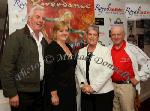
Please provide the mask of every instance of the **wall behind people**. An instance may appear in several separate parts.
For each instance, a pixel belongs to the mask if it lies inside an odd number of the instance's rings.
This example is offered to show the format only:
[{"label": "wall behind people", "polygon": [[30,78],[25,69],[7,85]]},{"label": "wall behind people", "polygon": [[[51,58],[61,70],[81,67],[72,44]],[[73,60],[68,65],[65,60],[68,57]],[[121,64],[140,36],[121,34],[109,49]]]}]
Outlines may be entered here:
[{"label": "wall behind people", "polygon": [[26,22],[27,16],[27,9],[26,4],[27,6],[27,0],[9,0],[8,2],[8,6],[9,20],[9,34],[10,34],[16,30],[16,29],[20,29],[24,27],[27,21]]},{"label": "wall behind people", "polygon": [[108,0],[104,2],[103,0],[95,0],[95,21],[96,25],[99,25],[100,33],[100,39],[103,44],[107,46],[111,44],[110,35],[110,29],[112,25],[116,24],[120,24],[124,25],[124,28],[127,29],[126,16],[125,18],[124,10],[125,6],[124,2],[122,2],[118,0]]},{"label": "wall behind people", "polygon": [[10,33],[14,32],[17,29],[19,29],[23,27],[26,22],[26,15],[30,10],[32,6],[36,5],[40,5],[46,8],[45,12],[46,16],[46,18],[44,18],[46,22],[45,30],[48,35],[48,37],[51,37],[51,31],[54,23],[60,21],[66,21],[70,27],[71,34],[70,39],[73,41],[77,40],[83,37],[84,35],[84,31],[88,25],[92,24],[94,21],[94,0],[87,1],[83,1],[71,0],[73,1],[67,0],[50,0],[52,1],[46,0],[25,0],[21,1],[15,0],[10,2],[9,3],[9,7],[10,25]]}]

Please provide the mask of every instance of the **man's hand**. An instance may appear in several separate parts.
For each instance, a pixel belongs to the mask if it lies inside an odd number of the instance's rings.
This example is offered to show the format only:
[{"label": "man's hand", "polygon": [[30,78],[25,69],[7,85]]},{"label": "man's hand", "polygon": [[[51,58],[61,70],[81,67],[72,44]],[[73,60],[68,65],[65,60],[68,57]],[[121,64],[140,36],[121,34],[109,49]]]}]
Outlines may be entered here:
[{"label": "man's hand", "polygon": [[130,80],[134,87],[135,86],[140,82],[135,79],[135,78],[131,78]]},{"label": "man's hand", "polygon": [[18,107],[19,105],[19,96],[17,94],[16,96],[9,98],[9,104],[14,107]]}]

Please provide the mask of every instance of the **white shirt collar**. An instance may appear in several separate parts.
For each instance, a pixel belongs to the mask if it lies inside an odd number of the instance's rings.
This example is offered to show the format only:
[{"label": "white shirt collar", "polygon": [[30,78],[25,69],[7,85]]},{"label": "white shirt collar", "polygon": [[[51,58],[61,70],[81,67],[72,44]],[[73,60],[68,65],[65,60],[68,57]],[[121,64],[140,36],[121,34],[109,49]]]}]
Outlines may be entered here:
[{"label": "white shirt collar", "polygon": [[43,37],[44,37],[42,33],[43,32],[39,32],[39,40],[37,39],[34,32],[28,24],[27,25],[29,29],[30,33],[33,37],[36,42],[38,49],[39,56],[40,70],[40,80],[43,80],[44,72],[44,61],[42,53],[43,48],[42,50],[42,46],[41,42]]},{"label": "white shirt collar", "polygon": [[29,29],[30,33],[36,41],[41,41],[44,36],[41,31],[40,33],[39,31],[39,40],[37,40],[37,37],[36,39],[35,34],[31,27],[27,24],[27,25]]}]

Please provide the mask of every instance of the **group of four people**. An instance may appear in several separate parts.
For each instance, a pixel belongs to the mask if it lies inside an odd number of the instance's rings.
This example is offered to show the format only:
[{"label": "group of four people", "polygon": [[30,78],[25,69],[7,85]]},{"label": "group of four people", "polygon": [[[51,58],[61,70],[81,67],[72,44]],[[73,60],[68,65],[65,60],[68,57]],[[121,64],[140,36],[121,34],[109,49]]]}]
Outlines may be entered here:
[{"label": "group of four people", "polygon": [[[81,111],[134,111],[134,102],[136,87],[139,82],[145,80],[149,77],[150,71],[150,59],[144,52],[134,45],[130,44],[125,41],[125,34],[124,30],[122,26],[113,26],[111,29],[111,38],[114,45],[108,48],[103,46],[98,43],[99,37],[99,30],[98,26],[94,25],[89,26],[86,31],[87,37],[87,41],[88,45],[81,49],[79,51],[78,55],[73,52],[71,47],[66,42],[69,36],[69,28],[68,24],[63,21],[56,23],[53,28],[52,41],[49,45],[42,32],[45,22],[43,18],[45,17],[44,12],[44,8],[40,6],[36,6],[31,9],[28,17],[28,21],[26,26],[22,29],[18,30],[9,36],[6,42],[2,59],[1,64],[1,80],[3,88],[4,95],[9,98],[9,102],[11,106],[11,111],[77,111],[77,107],[76,96],[79,92],[77,92],[76,87],[76,82],[81,89]],[[140,71],[138,69],[138,64],[142,66]],[[77,76],[77,80],[75,79]]]}]

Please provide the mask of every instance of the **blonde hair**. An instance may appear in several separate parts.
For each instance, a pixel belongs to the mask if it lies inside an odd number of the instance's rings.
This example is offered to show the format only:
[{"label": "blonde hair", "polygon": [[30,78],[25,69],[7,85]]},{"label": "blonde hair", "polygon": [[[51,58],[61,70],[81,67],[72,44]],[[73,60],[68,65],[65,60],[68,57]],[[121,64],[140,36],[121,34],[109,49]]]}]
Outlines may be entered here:
[{"label": "blonde hair", "polygon": [[52,38],[55,42],[57,40],[57,36],[56,35],[58,30],[62,29],[60,28],[68,27],[68,31],[69,31],[69,27],[68,23],[67,23],[63,21],[59,21],[61,22],[57,22],[54,26],[53,29]]}]

